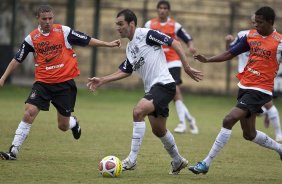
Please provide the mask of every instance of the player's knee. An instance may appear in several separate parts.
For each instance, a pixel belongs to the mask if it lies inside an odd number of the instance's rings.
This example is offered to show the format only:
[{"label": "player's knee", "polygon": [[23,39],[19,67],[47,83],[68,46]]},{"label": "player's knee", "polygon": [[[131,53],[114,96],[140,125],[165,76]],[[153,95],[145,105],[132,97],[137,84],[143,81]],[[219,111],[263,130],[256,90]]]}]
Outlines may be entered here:
[{"label": "player's knee", "polygon": [[223,127],[228,129],[232,129],[232,128],[236,122],[236,121],[232,116],[228,115],[224,118],[223,123]]},{"label": "player's knee", "polygon": [[33,122],[33,121],[35,118],[37,114],[38,113],[32,110],[33,109],[26,108],[24,113],[23,120],[26,122]]},{"label": "player's knee", "polygon": [[244,139],[250,141],[251,141],[255,138],[256,134],[251,132],[245,132],[244,130],[243,135]]},{"label": "player's knee", "polygon": [[134,121],[142,121],[143,120],[145,116],[144,113],[141,108],[134,108],[133,111],[133,117]]}]

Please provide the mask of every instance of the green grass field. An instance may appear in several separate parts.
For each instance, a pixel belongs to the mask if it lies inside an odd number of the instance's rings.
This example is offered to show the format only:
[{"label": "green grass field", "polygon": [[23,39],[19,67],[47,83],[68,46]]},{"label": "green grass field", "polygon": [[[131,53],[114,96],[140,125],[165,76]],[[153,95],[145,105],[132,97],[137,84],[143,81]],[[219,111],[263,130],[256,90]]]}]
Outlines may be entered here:
[{"label": "green grass field", "polygon": [[[29,184],[34,183],[50,183],[54,184],[69,183],[119,183],[124,184],[141,183],[157,183],[161,184],[168,183],[206,183],[211,184],[228,183],[245,184],[255,183],[282,184],[282,164],[278,154],[247,141],[243,140],[239,123],[234,128],[229,142],[214,161],[207,175],[194,175],[186,169],[177,176],[168,175],[171,160],[162,145],[159,139],[153,136],[148,122],[145,136],[138,159],[138,166],[136,170],[122,173],[119,178],[102,178],[98,173],[98,165],[103,156],[114,155],[122,159],[128,155],[130,148],[132,129],[132,109],[143,94],[142,90],[131,91],[110,89],[101,89],[94,94],[80,88],[78,95],[75,114],[79,118],[82,128],[82,137],[77,141],[72,138],[71,131],[62,132],[57,128],[55,108],[51,106],[50,112],[41,112],[34,123],[31,131],[21,150],[17,161],[0,161],[0,184],[17,183]],[[185,94],[185,101],[191,113],[196,117],[200,132],[200,135],[182,134],[174,134],[180,153],[190,161],[189,165],[201,160],[206,156],[220,129],[222,120],[236,102],[234,97],[201,96]],[[18,124],[22,117],[24,108],[24,101],[29,93],[30,89],[10,86],[6,86],[0,89],[0,127],[0,150],[5,151],[9,148]],[[173,103],[171,106],[167,126],[172,132],[178,121]],[[274,138],[273,128],[266,129],[263,126],[263,118],[257,118],[257,128]],[[280,112],[282,118],[282,99],[276,99],[275,103]]]}]

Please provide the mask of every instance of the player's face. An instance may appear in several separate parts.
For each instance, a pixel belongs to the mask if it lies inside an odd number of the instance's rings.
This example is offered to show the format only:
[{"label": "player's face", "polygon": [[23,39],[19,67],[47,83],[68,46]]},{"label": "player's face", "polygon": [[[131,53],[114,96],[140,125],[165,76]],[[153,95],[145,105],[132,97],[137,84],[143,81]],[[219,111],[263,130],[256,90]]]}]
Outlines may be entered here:
[{"label": "player's face", "polygon": [[130,37],[131,29],[130,24],[128,24],[125,20],[123,15],[116,18],[116,29],[120,35],[121,38],[128,38]]},{"label": "player's face", "polygon": [[162,4],[157,8],[158,17],[162,20],[166,20],[168,18],[169,14],[169,10],[167,6],[168,5]]},{"label": "player's face", "polygon": [[37,17],[38,21],[38,22],[41,28],[41,31],[44,33],[49,33],[51,31],[53,24],[54,20],[54,16],[53,12],[43,12],[42,14],[41,12],[38,18]]},{"label": "player's face", "polygon": [[264,17],[260,15],[256,15],[255,18],[255,27],[258,33],[262,35],[263,36],[268,36],[269,32],[270,29],[271,31],[272,25],[269,21],[267,21],[263,18]]}]

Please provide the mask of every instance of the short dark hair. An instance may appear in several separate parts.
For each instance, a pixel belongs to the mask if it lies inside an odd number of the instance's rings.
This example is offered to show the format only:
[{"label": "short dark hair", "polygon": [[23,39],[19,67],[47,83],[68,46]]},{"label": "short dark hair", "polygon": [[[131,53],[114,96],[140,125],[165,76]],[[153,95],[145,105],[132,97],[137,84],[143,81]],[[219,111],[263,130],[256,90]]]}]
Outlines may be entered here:
[{"label": "short dark hair", "polygon": [[272,26],[274,23],[276,15],[274,11],[271,7],[265,6],[263,7],[262,7],[255,12],[255,15],[263,16],[263,17],[266,21],[270,21],[268,20],[272,21]]},{"label": "short dark hair", "polygon": [[116,17],[119,17],[123,15],[125,20],[128,24],[132,21],[134,21],[136,27],[137,25],[137,18],[134,12],[129,9],[126,9],[122,10],[118,13]]},{"label": "short dark hair", "polygon": [[53,8],[49,5],[40,5],[36,13],[36,16],[39,17],[41,13],[49,12],[53,12]]},{"label": "short dark hair", "polygon": [[157,9],[158,8],[162,5],[166,5],[169,10],[170,10],[170,5],[169,1],[165,0],[160,0],[157,5]]}]

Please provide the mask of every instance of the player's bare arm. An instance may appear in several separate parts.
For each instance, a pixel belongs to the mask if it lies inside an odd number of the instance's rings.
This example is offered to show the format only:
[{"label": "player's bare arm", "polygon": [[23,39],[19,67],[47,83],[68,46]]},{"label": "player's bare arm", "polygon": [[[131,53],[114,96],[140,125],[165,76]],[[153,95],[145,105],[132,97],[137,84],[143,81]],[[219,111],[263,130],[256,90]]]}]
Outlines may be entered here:
[{"label": "player's bare arm", "polygon": [[9,64],[7,68],[4,73],[0,79],[0,86],[1,88],[4,84],[9,75],[18,67],[19,64],[20,66],[20,63],[14,59],[12,59],[12,60]]},{"label": "player's bare arm", "polygon": [[120,39],[115,40],[110,42],[107,42],[93,38],[92,37],[89,43],[89,46],[104,47],[119,47],[121,46],[121,42]]},{"label": "player's bare arm", "polygon": [[189,50],[189,51],[191,54],[195,54],[196,52],[196,50],[194,46],[193,41],[189,41],[187,44],[187,46]]},{"label": "player's bare arm", "polygon": [[103,77],[96,77],[88,78],[88,80],[87,87],[88,87],[90,91],[94,92],[98,87],[107,83],[118,80],[125,78],[131,75],[132,74],[121,72],[123,71],[119,70],[114,73]]},{"label": "player's bare arm", "polygon": [[171,47],[176,51],[180,58],[183,66],[184,71],[194,80],[198,82],[201,80],[202,80],[203,76],[202,72],[195,69],[189,66],[187,59],[187,58],[181,45],[179,41],[175,40],[173,40]]},{"label": "player's bare arm", "polygon": [[228,51],[226,51],[221,54],[207,58],[206,56],[199,54],[197,54],[193,56],[194,58],[195,59],[203,63],[214,62],[221,62],[229,60],[233,58],[234,56]]}]

